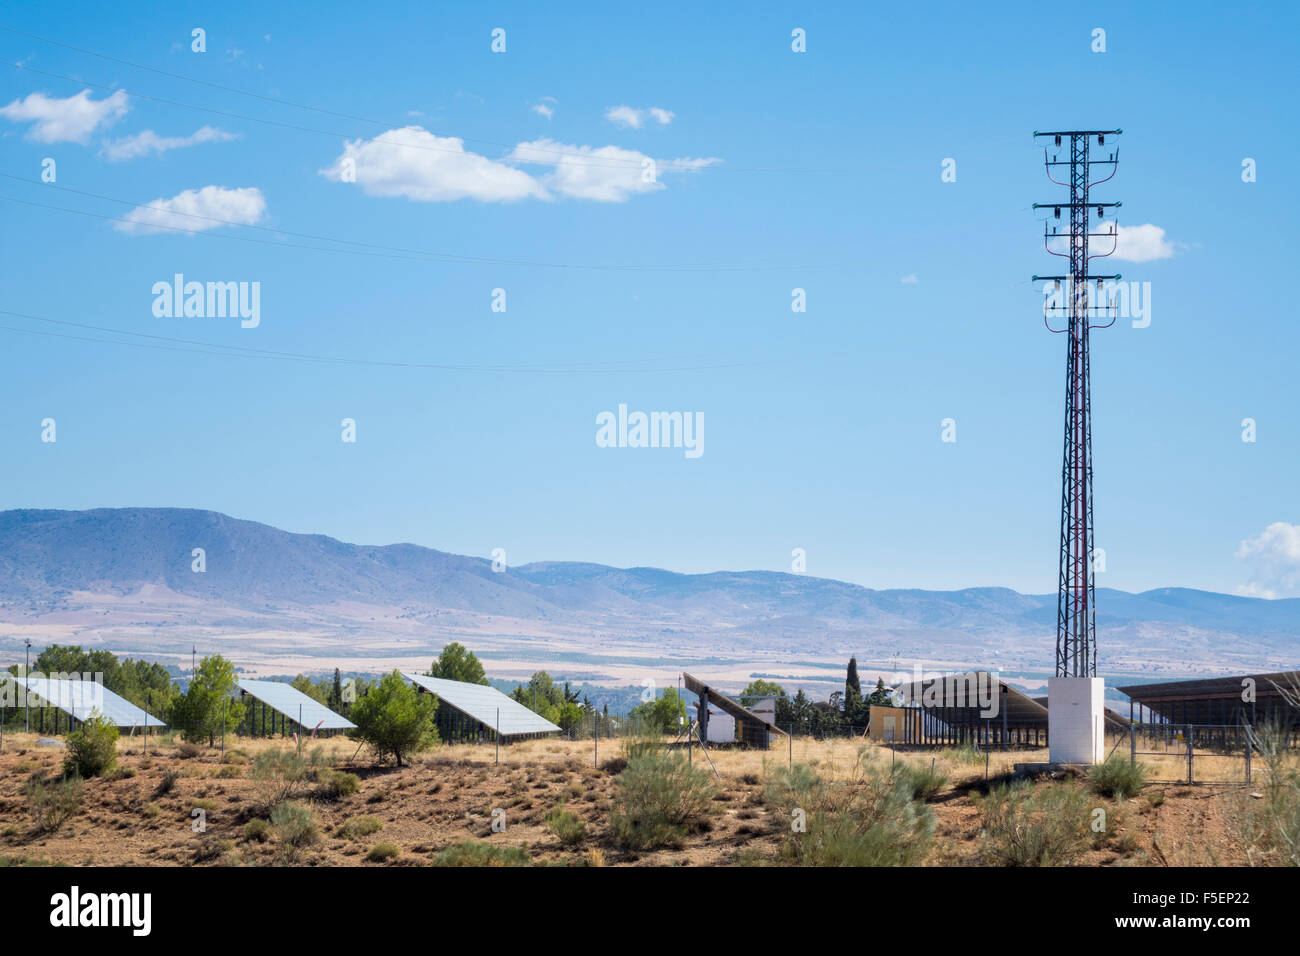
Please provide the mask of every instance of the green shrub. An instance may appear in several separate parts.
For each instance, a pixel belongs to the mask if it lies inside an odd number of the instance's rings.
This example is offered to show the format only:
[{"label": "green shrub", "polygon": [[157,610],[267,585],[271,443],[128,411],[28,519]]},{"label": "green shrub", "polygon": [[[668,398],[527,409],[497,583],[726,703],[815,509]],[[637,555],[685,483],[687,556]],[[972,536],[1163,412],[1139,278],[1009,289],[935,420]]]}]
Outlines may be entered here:
[{"label": "green shrub", "polygon": [[378,818],[371,816],[352,817],[342,824],[334,831],[334,835],[340,839],[354,840],[377,832],[383,828],[383,823]]},{"label": "green shrub", "polygon": [[1144,764],[1132,763],[1129,757],[1113,755],[1103,763],[1092,766],[1089,773],[1089,783],[1094,792],[1103,796],[1124,800],[1137,794],[1145,783],[1148,769]]},{"label": "green shrub", "polygon": [[577,815],[565,809],[562,803],[548,813],[544,819],[546,826],[554,832],[564,846],[571,846],[579,843],[586,837],[586,825]]},{"label": "green shrub", "polygon": [[945,772],[930,767],[913,765],[904,762],[895,765],[894,774],[900,785],[909,791],[911,798],[926,801],[935,795],[948,781]]},{"label": "green shrub", "polygon": [[507,867],[531,865],[526,851],[519,846],[501,845],[476,841],[466,841],[447,847],[436,855],[432,865],[443,867]]},{"label": "green shrub", "polygon": [[783,839],[779,853],[786,862],[807,866],[882,866],[918,864],[924,856],[934,831],[933,813],[914,798],[914,781],[890,774],[887,767],[860,764],[851,779],[828,786],[803,764],[776,771],[770,779],[764,797]]},{"label": "green shrub", "polygon": [[276,806],[271,815],[270,821],[282,843],[295,848],[307,846],[317,842],[319,838],[319,830],[310,808],[301,804],[285,802]]},{"label": "green shrub", "polygon": [[190,809],[200,809],[207,813],[215,813],[218,808],[216,801],[211,799],[191,798],[188,802]]},{"label": "green shrub", "polygon": [[640,757],[657,755],[665,751],[665,746],[660,736],[656,734],[641,734],[623,738],[620,745],[625,768],[627,763]]},{"label": "green shrub", "polygon": [[688,832],[701,828],[712,808],[712,799],[716,792],[708,771],[692,765],[679,755],[660,753],[630,758],[627,767],[619,777],[610,822],[615,838],[620,845],[633,850],[644,850],[656,847],[680,845]]},{"label": "green shrub", "polygon": [[244,836],[246,840],[262,843],[267,841],[271,835],[271,825],[266,819],[256,818],[249,821],[244,828]]},{"label": "green shrub", "polygon": [[302,756],[292,749],[273,748],[257,753],[248,774],[258,785],[259,795],[265,806],[277,806],[292,797],[306,777],[308,767]]},{"label": "green shrub", "polygon": [[402,766],[404,758],[435,745],[439,739],[433,721],[439,703],[434,695],[420,693],[395,670],[368,690],[352,707],[349,718],[357,725],[356,737],[368,744],[379,761],[393,758],[398,766]]},{"label": "green shrub", "polygon": [[355,774],[339,771],[325,770],[319,772],[318,779],[320,786],[318,794],[322,799],[331,800],[340,800],[354,795],[360,790],[360,778]]},{"label": "green shrub", "polygon": [[116,762],[116,747],[119,735],[118,728],[104,717],[96,714],[91,716],[77,729],[66,736],[67,752],[64,763],[64,775],[76,774],[84,778],[98,776],[112,769]]},{"label": "green shrub", "polygon": [[1052,784],[1039,787],[1024,781],[993,788],[988,795],[975,800],[981,814],[984,855],[995,864],[1015,866],[1048,866],[1068,864],[1089,844],[1089,803],[1084,792],[1072,784]]},{"label": "green shrub", "polygon": [[367,860],[373,862],[385,862],[400,856],[400,850],[398,846],[390,842],[381,842],[372,847],[366,855]]},{"label": "green shrub", "polygon": [[74,774],[60,781],[48,783],[37,773],[29,779],[25,787],[25,791],[35,830],[39,832],[52,832],[57,829],[80,809],[83,789],[83,779]]}]

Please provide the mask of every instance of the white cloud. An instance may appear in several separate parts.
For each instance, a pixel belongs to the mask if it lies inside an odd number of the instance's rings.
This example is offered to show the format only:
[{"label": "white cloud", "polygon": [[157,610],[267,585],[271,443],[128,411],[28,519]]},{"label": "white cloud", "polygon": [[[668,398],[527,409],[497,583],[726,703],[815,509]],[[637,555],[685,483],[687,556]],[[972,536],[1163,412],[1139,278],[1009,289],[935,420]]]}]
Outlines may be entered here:
[{"label": "white cloud", "polygon": [[0,115],[12,121],[34,123],[28,134],[30,139],[45,143],[68,142],[86,143],[97,128],[110,126],[130,109],[126,91],[119,90],[101,100],[91,100],[89,88],[75,95],[64,99],[50,98],[38,92],[0,108]]},{"label": "white cloud", "polygon": [[552,170],[539,179],[550,190],[564,196],[604,202],[624,202],[633,195],[665,189],[660,177],[666,172],[690,172],[721,162],[715,158],[688,158],[658,161],[638,151],[612,146],[597,147],[568,145],[545,138],[517,145],[509,157],[514,162],[549,166]]},{"label": "white cloud", "polygon": [[625,105],[621,105],[606,109],[605,117],[611,122],[618,126],[625,128],[640,129],[648,119],[652,119],[662,125],[668,125],[675,118],[675,114],[671,111],[657,107],[646,109],[635,108]]},{"label": "white cloud", "polygon": [[[1163,228],[1149,224],[1128,227],[1121,224],[1118,227],[1118,235],[1115,251],[1111,258],[1132,262],[1143,262],[1171,258],[1175,251],[1173,243],[1165,238],[1166,233]],[[1099,251],[1105,251],[1107,239],[1092,239],[1093,243],[1101,244]]]},{"label": "white cloud", "polygon": [[904,284],[918,284],[919,280],[915,272],[901,277],[900,282]]},{"label": "white cloud", "polygon": [[[1090,223],[1090,229],[1094,234],[1089,240],[1089,254],[1094,255],[1105,254],[1114,246],[1114,252],[1107,258],[1138,263],[1171,258],[1175,254],[1176,244],[1166,238],[1166,230],[1152,224],[1133,226],[1118,225],[1109,219]],[[1058,227],[1063,233],[1048,239],[1048,248],[1057,253],[1068,253],[1068,224]],[[1117,237],[1113,240],[1107,235],[1094,235],[1098,233],[1110,233],[1117,225],[1118,229]]]},{"label": "white cloud", "polygon": [[436,136],[418,125],[385,132],[368,141],[358,140],[345,142],[343,152],[333,164],[319,173],[332,181],[343,183],[349,166],[355,170],[355,180],[368,195],[387,197],[399,196],[419,201],[450,201],[466,198],[492,202],[508,202],[527,198],[548,199],[549,195],[543,186],[526,173],[511,166],[465,150],[461,138]]},{"label": "white cloud", "polygon": [[229,224],[245,225],[259,222],[265,214],[266,202],[260,190],[254,187],[231,189],[215,186],[207,186],[200,189],[187,190],[169,199],[159,199],[133,210],[125,217],[126,222],[113,224],[115,229],[129,234],[138,235],[167,231],[183,230],[190,233],[210,230]]},{"label": "white cloud", "polygon": [[1238,593],[1258,597],[1300,596],[1300,524],[1295,525],[1284,522],[1276,522],[1267,526],[1261,534],[1240,543],[1235,556],[1247,562],[1251,569],[1251,579],[1248,584],[1237,589]]},{"label": "white cloud", "polygon": [[145,130],[140,133],[120,139],[105,141],[101,154],[110,161],[115,162],[133,159],[153,153],[160,154],[170,150],[211,142],[223,142],[239,138],[239,134],[232,133],[205,125],[189,136],[185,137],[161,137],[151,130]]},{"label": "white cloud", "polygon": [[544,96],[538,103],[531,107],[531,110],[547,119],[548,121],[552,119],[555,111],[554,107],[558,102],[554,97]]}]

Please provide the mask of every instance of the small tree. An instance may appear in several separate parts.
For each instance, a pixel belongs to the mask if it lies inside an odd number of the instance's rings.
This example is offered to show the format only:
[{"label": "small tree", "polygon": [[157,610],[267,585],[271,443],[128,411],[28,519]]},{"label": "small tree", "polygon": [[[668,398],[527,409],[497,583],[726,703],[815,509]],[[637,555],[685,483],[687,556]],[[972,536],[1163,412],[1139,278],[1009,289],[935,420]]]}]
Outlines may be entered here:
[{"label": "small tree", "polygon": [[237,686],[233,665],[218,654],[202,659],[185,695],[176,697],[172,703],[169,723],[180,731],[186,741],[197,743],[207,739],[210,746],[214,744],[217,736],[223,732],[223,711],[225,732],[233,732],[242,722],[246,705],[230,697]]},{"label": "small tree", "polygon": [[489,684],[484,668],[476,656],[456,641],[446,645],[426,676],[430,676],[450,680],[485,685]]},{"label": "small tree", "polygon": [[100,713],[94,713],[77,729],[66,736],[67,753],[64,764],[64,776],[75,774],[84,777],[97,776],[112,768],[116,761],[116,745],[119,735],[118,728]]},{"label": "small tree", "polygon": [[357,737],[370,745],[379,761],[392,756],[400,768],[404,759],[436,744],[439,739],[434,723],[438,702],[435,696],[421,693],[404,679],[398,671],[394,671],[370,689],[353,707],[350,719],[357,725]]}]

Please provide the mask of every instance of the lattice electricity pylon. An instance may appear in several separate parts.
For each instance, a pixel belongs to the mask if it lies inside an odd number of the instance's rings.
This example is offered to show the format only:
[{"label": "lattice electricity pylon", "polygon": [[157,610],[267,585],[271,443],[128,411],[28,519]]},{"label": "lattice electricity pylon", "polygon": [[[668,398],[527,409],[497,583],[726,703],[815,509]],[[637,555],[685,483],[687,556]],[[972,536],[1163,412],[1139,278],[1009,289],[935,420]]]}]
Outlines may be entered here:
[{"label": "lattice electricity pylon", "polygon": [[[1102,147],[1107,136],[1119,136],[1121,129],[1036,132],[1035,137],[1051,136],[1057,148],[1069,139],[1070,160],[1043,157],[1049,180],[1069,188],[1068,202],[1033,203],[1033,209],[1052,208],[1054,216],[1043,225],[1046,251],[1069,259],[1069,275],[1033,276],[1034,281],[1053,280],[1060,315],[1067,320],[1064,328],[1056,329],[1047,321],[1052,311],[1045,296],[1044,321],[1051,332],[1068,333],[1066,405],[1062,485],[1058,596],[1058,622],[1055,675],[1095,678],[1097,665],[1090,384],[1089,330],[1115,324],[1115,294],[1107,295],[1103,283],[1119,281],[1120,275],[1089,275],[1089,260],[1113,254],[1119,236],[1113,218],[1108,232],[1089,233],[1089,211],[1095,209],[1100,220],[1108,208],[1117,208],[1122,204],[1091,202],[1090,189],[1114,176],[1118,161],[1118,149],[1105,160],[1090,160],[1088,151],[1093,138]],[[1089,256],[1088,239],[1096,237],[1112,238],[1112,247],[1105,253]],[[1107,325],[1091,325],[1098,314],[1087,289],[1094,282]],[[1069,233],[1062,234],[1049,222],[1060,219],[1062,209],[1069,209]],[[1094,183],[1091,176],[1091,165],[1110,165],[1110,175]],[[1056,181],[1051,172],[1053,166],[1069,166],[1069,182]],[[1053,249],[1054,244],[1060,247],[1068,240],[1068,252]],[[1067,283],[1064,298],[1060,298],[1062,281]]]}]

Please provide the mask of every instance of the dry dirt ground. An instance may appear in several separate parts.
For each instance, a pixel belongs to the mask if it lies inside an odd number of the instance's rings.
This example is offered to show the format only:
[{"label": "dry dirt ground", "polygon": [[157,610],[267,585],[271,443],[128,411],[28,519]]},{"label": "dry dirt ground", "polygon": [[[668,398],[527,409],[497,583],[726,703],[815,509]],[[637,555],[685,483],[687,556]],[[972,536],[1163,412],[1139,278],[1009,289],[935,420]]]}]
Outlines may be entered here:
[{"label": "dry dirt ground", "polygon": [[[294,852],[274,836],[261,842],[245,836],[246,823],[268,814],[263,786],[248,777],[248,758],[268,747],[291,748],[292,742],[228,738],[226,762],[218,750],[206,748],[189,757],[177,743],[153,744],[142,754],[140,738],[120,740],[117,774],[85,781],[80,810],[52,832],[35,832],[25,786],[35,772],[57,777],[64,749],[39,744],[35,735],[6,736],[0,756],[0,862],[107,866],[224,865],[428,865],[443,848],[468,840],[523,847],[533,863],[585,865],[723,865],[777,861],[781,825],[764,809],[763,786],[770,771],[790,759],[810,765],[825,780],[843,779],[851,773],[864,745],[871,759],[935,763],[950,781],[929,801],[936,817],[936,836],[925,865],[975,865],[981,863],[980,819],[971,790],[984,778],[984,764],[964,762],[955,753],[896,754],[856,740],[801,741],[766,752],[712,749],[719,779],[714,813],[704,830],[690,836],[683,847],[636,854],[618,849],[607,822],[618,779],[613,769],[593,766],[592,742],[538,740],[501,748],[499,766],[493,746],[443,746],[420,756],[411,767],[375,766],[353,741],[339,738],[305,744],[306,751],[319,745],[339,769],[361,778],[359,793],[337,800],[320,799],[316,785],[305,784],[294,798],[311,805],[323,837],[318,843]],[[1102,801],[1111,820],[1107,835],[1077,861],[1086,865],[1247,865],[1251,862],[1232,834],[1230,803],[1244,798],[1241,787],[1214,785],[1151,785],[1127,801]],[[586,838],[565,847],[543,818],[561,803],[586,823]],[[347,836],[340,825],[361,816],[378,818],[383,828],[364,836]],[[989,771],[995,774],[1015,761],[1046,759],[1043,752],[993,755]],[[368,852],[379,842],[395,844],[400,854],[385,862],[370,862]],[[620,754],[618,742],[601,740],[600,763]],[[493,810],[504,809],[505,832],[492,832]],[[205,814],[206,832],[194,832],[196,806]],[[708,767],[697,747],[694,762]]]}]

